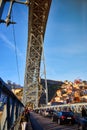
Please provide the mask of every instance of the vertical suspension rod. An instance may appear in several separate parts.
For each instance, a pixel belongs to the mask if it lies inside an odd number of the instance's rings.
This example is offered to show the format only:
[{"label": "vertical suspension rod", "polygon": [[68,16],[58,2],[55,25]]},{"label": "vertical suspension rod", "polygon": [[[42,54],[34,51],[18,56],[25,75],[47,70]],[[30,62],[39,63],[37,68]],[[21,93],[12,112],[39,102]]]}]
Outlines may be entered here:
[{"label": "vertical suspension rod", "polygon": [[43,36],[41,34],[42,46],[42,56],[44,67],[44,72],[45,82],[46,94],[46,105],[48,105],[48,89],[46,76],[46,69],[45,58],[44,53],[43,40]]}]

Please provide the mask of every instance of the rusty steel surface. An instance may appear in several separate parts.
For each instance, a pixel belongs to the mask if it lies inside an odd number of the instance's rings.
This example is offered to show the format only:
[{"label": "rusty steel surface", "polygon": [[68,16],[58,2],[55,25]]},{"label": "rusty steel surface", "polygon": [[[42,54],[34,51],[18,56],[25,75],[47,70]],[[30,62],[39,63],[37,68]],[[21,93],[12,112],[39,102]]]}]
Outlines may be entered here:
[{"label": "rusty steel surface", "polygon": [[38,90],[39,92],[38,87],[39,82],[40,68],[41,58],[43,45],[44,35],[46,27],[49,11],[50,10],[51,0],[30,0],[29,10],[28,27],[28,40],[27,49],[26,62],[25,77],[24,82],[23,99],[24,104],[28,104],[26,103],[30,102],[34,104],[34,106],[37,106],[38,102]]}]

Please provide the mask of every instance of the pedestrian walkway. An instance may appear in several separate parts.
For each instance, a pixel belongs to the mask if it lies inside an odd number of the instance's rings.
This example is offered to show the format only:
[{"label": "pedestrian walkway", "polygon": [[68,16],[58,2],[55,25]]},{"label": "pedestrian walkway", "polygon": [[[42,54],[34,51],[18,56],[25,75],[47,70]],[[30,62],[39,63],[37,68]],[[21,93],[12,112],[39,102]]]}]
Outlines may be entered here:
[{"label": "pedestrian walkway", "polygon": [[[44,117],[39,114],[33,112],[31,113],[32,121],[31,123],[33,124],[32,128],[33,126],[33,130],[77,130],[77,124],[73,125],[70,124],[66,125],[59,125],[55,122],[54,121],[53,123],[51,118]],[[36,124],[35,125],[35,123],[36,123]]]}]

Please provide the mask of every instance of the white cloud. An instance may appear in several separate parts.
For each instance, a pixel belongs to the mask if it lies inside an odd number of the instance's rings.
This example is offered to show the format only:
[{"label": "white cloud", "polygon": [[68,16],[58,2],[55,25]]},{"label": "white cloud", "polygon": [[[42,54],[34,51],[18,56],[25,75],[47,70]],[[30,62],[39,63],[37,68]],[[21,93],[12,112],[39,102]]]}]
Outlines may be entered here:
[{"label": "white cloud", "polygon": [[[64,54],[69,55],[85,55],[87,52],[87,43],[86,42],[84,43],[71,43],[73,42],[69,43],[71,44],[67,43],[64,45],[62,45],[59,43],[54,44],[56,46],[49,46],[49,48],[45,48],[47,49],[45,51],[48,56],[48,54],[51,55],[51,54],[57,56],[59,54],[60,55],[64,55],[62,54],[66,55]],[[57,44],[58,44],[60,45],[58,46]]]},{"label": "white cloud", "polygon": [[8,48],[9,48],[15,51],[16,48],[17,54],[18,56],[22,57],[23,55],[17,47],[15,47],[15,43],[14,45],[4,34],[0,33],[0,37],[4,44],[6,44]]}]

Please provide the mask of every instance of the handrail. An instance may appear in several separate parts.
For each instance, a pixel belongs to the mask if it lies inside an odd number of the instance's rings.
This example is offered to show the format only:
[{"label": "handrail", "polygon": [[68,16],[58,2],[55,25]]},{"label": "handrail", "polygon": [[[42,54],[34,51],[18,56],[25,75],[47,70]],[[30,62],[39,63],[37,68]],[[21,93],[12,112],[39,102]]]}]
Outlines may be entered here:
[{"label": "handrail", "polygon": [[21,117],[21,115],[20,115],[11,127],[10,130],[19,130],[20,123]]},{"label": "handrail", "polygon": [[81,112],[83,105],[87,110],[87,103],[85,101],[84,103],[80,103],[68,104],[64,104],[60,105],[48,106],[40,107],[33,109],[35,110],[48,109],[62,109],[66,107],[66,108],[70,108],[74,110],[76,112]]},{"label": "handrail", "polygon": [[[4,129],[3,129],[4,127],[4,122],[2,122],[6,120],[4,119],[8,119],[6,121],[6,126],[5,124],[6,129],[7,130],[10,130],[11,128],[14,124],[14,121],[15,123],[22,112],[24,108],[24,105],[23,104],[16,96],[11,90],[7,84],[0,78],[0,98],[4,99],[6,99],[5,103],[4,101],[3,104],[3,111],[2,118],[0,124],[1,122],[1,129],[3,130],[6,130]],[[3,95],[3,98],[2,97]]]},{"label": "handrail", "polygon": [[0,88],[3,93],[8,96],[14,98],[23,106],[24,106],[22,102],[21,104],[21,102],[11,90],[10,90],[8,85],[0,78]]}]

